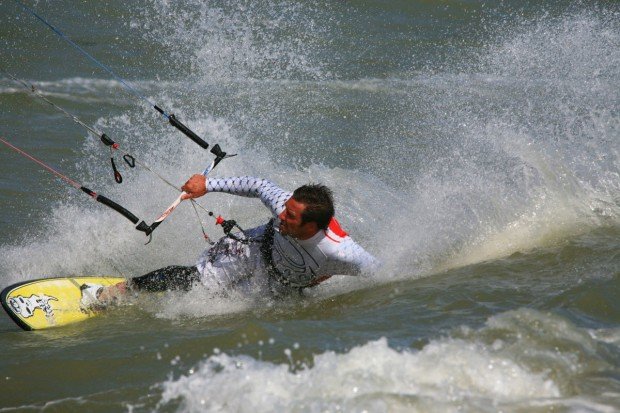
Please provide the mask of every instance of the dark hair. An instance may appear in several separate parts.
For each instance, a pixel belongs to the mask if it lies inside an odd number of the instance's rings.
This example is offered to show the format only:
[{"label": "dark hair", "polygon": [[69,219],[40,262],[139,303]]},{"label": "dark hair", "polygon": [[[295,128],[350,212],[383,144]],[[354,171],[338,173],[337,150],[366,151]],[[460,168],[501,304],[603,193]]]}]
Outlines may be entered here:
[{"label": "dark hair", "polygon": [[308,184],[300,187],[295,190],[292,197],[297,201],[307,205],[302,215],[302,223],[312,222],[316,222],[319,229],[327,229],[330,221],[335,214],[332,192],[329,188],[320,184]]}]

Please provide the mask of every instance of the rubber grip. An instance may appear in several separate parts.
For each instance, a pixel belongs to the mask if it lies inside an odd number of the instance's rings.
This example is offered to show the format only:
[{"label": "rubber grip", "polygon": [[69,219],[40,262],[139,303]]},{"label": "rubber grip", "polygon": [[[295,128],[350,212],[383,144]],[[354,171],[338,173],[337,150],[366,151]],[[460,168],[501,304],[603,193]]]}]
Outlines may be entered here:
[{"label": "rubber grip", "polygon": [[177,119],[174,115],[170,115],[168,119],[171,124],[204,149],[207,149],[210,145],[202,139],[186,126]]},{"label": "rubber grip", "polygon": [[113,209],[119,213],[124,216],[134,224],[137,224],[139,220],[135,215],[125,208],[106,197],[101,195],[97,195],[96,200],[101,203]]}]

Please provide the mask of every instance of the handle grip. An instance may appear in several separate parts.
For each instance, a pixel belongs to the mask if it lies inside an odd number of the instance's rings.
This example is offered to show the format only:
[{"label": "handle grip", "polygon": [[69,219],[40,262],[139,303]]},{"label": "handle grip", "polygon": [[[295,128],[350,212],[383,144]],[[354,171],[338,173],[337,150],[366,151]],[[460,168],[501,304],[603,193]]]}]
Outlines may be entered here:
[{"label": "handle grip", "polygon": [[102,195],[99,195],[95,192],[83,186],[79,188],[92,197],[97,201],[113,209],[125,217],[129,220],[134,224],[137,224],[139,220],[135,215],[125,208],[108,198]]},{"label": "handle grip", "polygon": [[210,145],[202,139],[196,134],[176,118],[175,115],[171,114],[168,119],[170,124],[179,130],[188,137],[204,149],[207,149]]}]

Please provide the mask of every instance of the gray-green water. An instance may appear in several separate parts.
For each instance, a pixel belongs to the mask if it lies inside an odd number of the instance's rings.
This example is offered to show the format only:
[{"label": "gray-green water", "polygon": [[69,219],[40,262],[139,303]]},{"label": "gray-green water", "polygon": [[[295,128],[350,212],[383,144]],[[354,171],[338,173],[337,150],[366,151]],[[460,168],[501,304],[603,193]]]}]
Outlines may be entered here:
[{"label": "gray-green water", "polygon": [[[340,221],[356,239],[385,263],[373,279],[335,278],[299,298],[275,302],[259,297],[213,298],[199,288],[186,294],[144,295],[89,322],[42,332],[21,332],[5,314],[0,317],[0,411],[100,411],[497,412],[614,412],[620,410],[620,185],[618,153],[620,121],[620,6],[614,1],[571,2],[563,1],[238,2],[156,1],[27,2],[62,31],[168,111],[173,112],[208,141],[240,155],[220,164],[214,174],[267,176],[289,189],[311,180],[334,187]],[[191,264],[205,246],[192,207],[183,204],[157,231],[150,245],[128,222],[6,148],[0,150],[0,286],[44,276],[82,274],[138,275],[169,264]],[[36,85],[45,96],[111,136],[133,155],[179,186],[212,158],[13,2],[0,3],[1,68]],[[7,77],[0,77],[0,135],[84,184],[126,206],[139,217],[151,222],[178,194],[144,169],[129,170],[115,155],[125,182],[118,186],[112,178],[108,151],[97,139]],[[259,202],[213,193],[200,203],[249,227],[264,222],[269,215]],[[203,215],[212,238],[221,232]]]}]

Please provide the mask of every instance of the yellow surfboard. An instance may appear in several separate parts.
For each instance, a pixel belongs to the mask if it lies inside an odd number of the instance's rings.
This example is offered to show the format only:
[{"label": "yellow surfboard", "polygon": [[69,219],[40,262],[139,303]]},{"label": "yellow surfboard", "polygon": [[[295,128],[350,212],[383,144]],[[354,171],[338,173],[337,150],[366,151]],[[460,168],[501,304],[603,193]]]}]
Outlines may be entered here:
[{"label": "yellow surfboard", "polygon": [[[36,330],[62,326],[84,320],[95,316],[99,312],[86,308],[81,305],[83,291],[80,287],[85,284],[97,284],[106,286],[113,285],[127,280],[121,277],[85,276],[83,277],[49,278],[22,282],[7,287],[0,294],[0,300],[4,308],[11,318],[24,330]],[[83,293],[88,294],[88,290]]]}]

